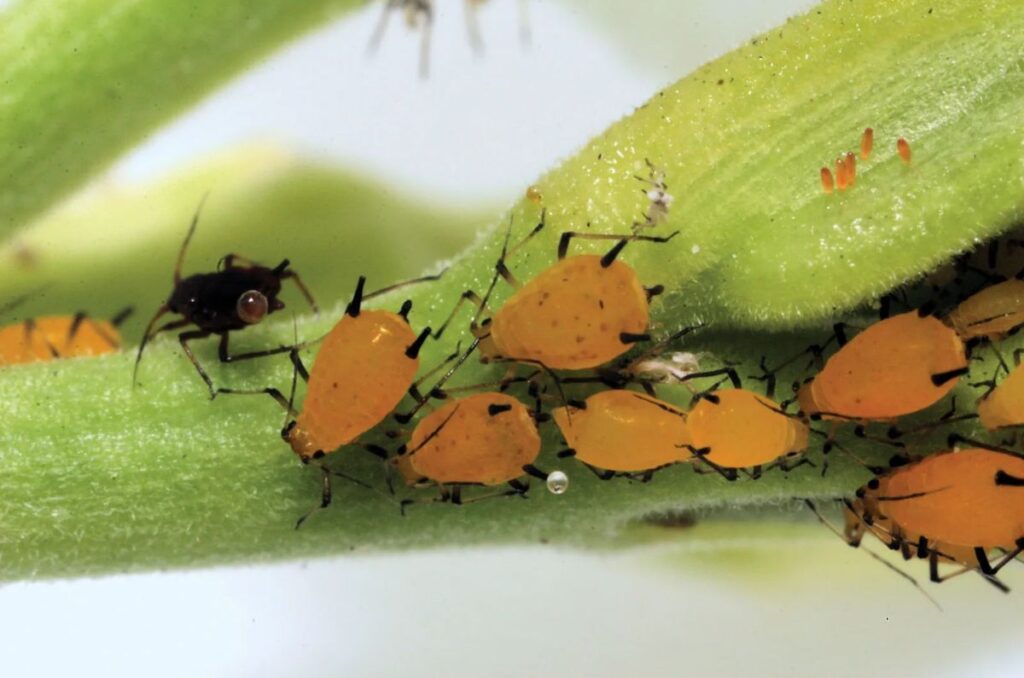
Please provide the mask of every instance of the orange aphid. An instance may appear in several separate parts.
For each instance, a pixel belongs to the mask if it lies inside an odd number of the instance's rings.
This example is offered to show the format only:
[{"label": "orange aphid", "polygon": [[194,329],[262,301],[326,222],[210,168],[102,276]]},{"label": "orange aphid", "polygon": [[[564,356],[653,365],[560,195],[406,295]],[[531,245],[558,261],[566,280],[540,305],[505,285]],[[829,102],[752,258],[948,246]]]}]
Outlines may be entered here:
[{"label": "orange aphid", "polygon": [[869,128],[864,129],[860,142],[860,157],[864,160],[869,159],[873,148],[873,128]]},{"label": "orange aphid", "polygon": [[977,337],[1000,338],[1012,330],[1024,324],[1024,280],[1010,279],[988,287],[973,295],[962,302],[947,316],[947,321],[964,340]]},{"label": "orange aphid", "polygon": [[908,165],[911,163],[911,149],[909,144],[905,138],[900,137],[896,143],[897,149],[899,156],[904,163]]},{"label": "orange aphid", "polygon": [[51,316],[32,319],[0,329],[0,366],[75,357],[95,356],[119,351],[121,344],[121,338],[117,327],[130,311],[121,313],[111,321],[93,319],[81,314],[73,316]]},{"label": "orange aphid", "polygon": [[527,199],[535,204],[541,204],[543,197],[539,187],[535,185],[532,185],[527,188],[526,193]]},{"label": "orange aphid", "polygon": [[692,440],[692,450],[695,455],[721,469],[755,468],[775,462],[786,468],[783,458],[797,454],[806,449],[809,429],[803,422],[782,412],[777,403],[765,397],[744,389],[718,390],[704,396],[687,415],[687,424]]},{"label": "orange aphid", "polygon": [[485,355],[539,361],[554,369],[586,369],[602,365],[628,351],[632,344],[622,340],[623,335],[640,336],[646,332],[649,321],[648,301],[645,290],[632,267],[617,259],[606,266],[602,255],[578,255],[563,259],[540,273],[521,288],[494,314],[488,326],[491,345],[480,345]]},{"label": "orange aphid", "polygon": [[488,392],[473,395],[448,402],[422,419],[415,428],[408,443],[395,461],[407,484],[414,485],[426,480],[439,484],[474,484],[492,486],[510,482],[517,491],[526,491],[516,480],[525,474],[545,476],[532,467],[540,451],[541,442],[535,423],[528,409],[516,399],[503,393]]},{"label": "orange aphid", "polygon": [[954,388],[960,376],[968,372],[965,345],[955,331],[933,316],[910,312],[891,317],[875,323],[854,337],[829,358],[821,372],[802,386],[798,394],[801,410],[808,415],[820,414],[827,418],[862,420],[887,420],[922,410],[937,402]]},{"label": "orange aphid", "polygon": [[981,424],[988,430],[993,430],[1006,427],[1024,425],[1024,366],[1017,366],[997,387],[987,394],[978,402],[977,410]]},{"label": "orange aphid", "polygon": [[554,409],[552,415],[568,445],[569,449],[559,453],[560,457],[572,456],[590,466],[610,471],[632,473],[652,471],[671,464],[691,460],[691,454],[685,448],[691,441],[686,422],[686,414],[671,404],[637,392],[625,390],[606,390],[590,396],[584,403],[572,403],[568,406]]},{"label": "orange aphid", "polygon": [[832,171],[827,167],[822,167],[820,171],[821,182],[823,190],[827,194],[832,194],[835,186]]},{"label": "orange aphid", "polygon": [[418,352],[431,331],[427,327],[417,337],[405,316],[411,305],[408,301],[401,314],[387,311],[361,309],[365,279],[360,277],[354,297],[342,318],[324,338],[309,375],[303,410],[282,434],[303,462],[321,457],[355,441],[360,435],[382,421],[400,402],[412,385],[419,366]]},{"label": "orange aphid", "polygon": [[[897,548],[900,544],[910,542],[922,557],[929,556],[932,561],[932,580],[939,581],[937,565],[940,556],[978,569],[989,578],[1019,553],[1024,545],[1024,457],[1007,452],[972,448],[932,455],[914,463],[890,470],[857,491],[859,501],[850,506],[867,525],[880,524],[890,535],[890,544]],[[996,565],[990,565],[987,554],[996,548],[1008,552]]]},{"label": "orange aphid", "polygon": [[[565,232],[559,242],[557,262],[520,287],[504,262],[508,254],[507,237],[495,273],[518,288],[502,305],[480,324],[473,322],[470,329],[480,341],[479,348],[484,359],[537,362],[554,369],[580,370],[600,366],[627,352],[634,344],[648,339],[649,299],[662,290],[659,286],[645,290],[633,268],[617,258],[628,243],[633,241],[666,242],[675,236],[605,235]],[[566,256],[572,238],[613,240],[617,243],[604,255],[587,254]],[[471,301],[484,311],[487,300],[468,289],[436,336],[440,336],[463,301]],[[543,215],[541,221],[527,236],[527,240],[544,228]]]}]

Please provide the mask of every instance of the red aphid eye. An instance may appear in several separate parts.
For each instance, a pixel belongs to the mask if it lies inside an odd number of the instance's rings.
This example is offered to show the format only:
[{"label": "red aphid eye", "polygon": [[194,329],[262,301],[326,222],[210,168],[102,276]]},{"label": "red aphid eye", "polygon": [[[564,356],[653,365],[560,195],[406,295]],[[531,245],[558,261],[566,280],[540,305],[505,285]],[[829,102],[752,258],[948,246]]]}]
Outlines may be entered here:
[{"label": "red aphid eye", "polygon": [[256,324],[262,321],[268,312],[269,304],[266,296],[259,291],[251,290],[242,294],[239,298],[236,307],[236,311],[239,318],[244,322],[248,324]]}]

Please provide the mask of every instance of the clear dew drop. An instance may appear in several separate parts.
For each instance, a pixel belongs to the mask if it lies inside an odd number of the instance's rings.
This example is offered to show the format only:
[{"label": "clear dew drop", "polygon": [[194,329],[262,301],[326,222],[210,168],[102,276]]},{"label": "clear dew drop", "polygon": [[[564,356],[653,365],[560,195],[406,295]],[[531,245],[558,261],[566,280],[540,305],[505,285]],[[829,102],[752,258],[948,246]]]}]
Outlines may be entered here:
[{"label": "clear dew drop", "polygon": [[559,495],[563,494],[567,491],[569,484],[569,478],[563,471],[557,470],[550,473],[547,477],[546,482],[547,488],[552,494]]}]

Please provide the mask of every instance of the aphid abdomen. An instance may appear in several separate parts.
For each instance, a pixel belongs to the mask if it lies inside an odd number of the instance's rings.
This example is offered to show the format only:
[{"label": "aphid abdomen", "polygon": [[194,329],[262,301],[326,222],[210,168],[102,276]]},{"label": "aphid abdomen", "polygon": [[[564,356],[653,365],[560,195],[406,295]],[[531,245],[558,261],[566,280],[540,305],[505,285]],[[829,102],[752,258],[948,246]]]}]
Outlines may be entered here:
[{"label": "aphid abdomen", "polygon": [[948,316],[948,321],[964,340],[979,337],[997,338],[1024,324],[1024,280],[1011,279],[988,287],[973,295],[957,306]]},{"label": "aphid abdomen", "polygon": [[967,368],[964,344],[953,330],[932,316],[921,317],[916,311],[887,318],[872,325],[854,337],[828,360],[824,368],[809,386],[813,402],[818,411],[836,414],[853,419],[882,420],[894,418],[925,409],[945,396],[957,384],[957,372]]},{"label": "aphid abdomen", "polygon": [[507,358],[537,360],[554,369],[587,369],[607,363],[630,349],[632,344],[623,342],[622,335],[640,335],[646,332],[649,320],[647,296],[633,269],[617,260],[604,268],[599,255],[580,255],[564,259],[537,275],[512,296],[493,316],[491,336],[500,353]]},{"label": "aphid abdomen", "polygon": [[568,445],[575,451],[575,459],[602,469],[620,472],[640,472],[656,469],[670,464],[690,460],[691,454],[684,446],[691,443],[684,413],[670,404],[633,391],[621,390],[606,390],[591,396],[586,400],[586,409],[572,408],[571,413],[564,407],[553,410],[552,415]]},{"label": "aphid abdomen", "polygon": [[1024,425],[1024,366],[1018,366],[990,393],[979,401],[977,410],[981,423],[988,431],[1010,426]]},{"label": "aphid abdomen", "polygon": [[449,402],[422,419],[416,427],[407,445],[408,471],[402,472],[408,481],[418,475],[439,483],[462,483],[495,486],[523,476],[523,466],[534,463],[540,451],[540,436],[527,408],[513,397],[499,393],[480,393]]},{"label": "aphid abdomen", "polygon": [[403,398],[414,379],[419,366],[419,358],[409,358],[405,352],[416,339],[415,333],[401,317],[391,312],[363,310],[356,318],[346,314],[325,338],[313,364],[302,411],[298,417],[296,427],[302,430],[318,450],[329,453],[354,440],[388,416]]},{"label": "aphid abdomen", "polygon": [[808,429],[803,423],[778,411],[778,405],[767,398],[742,389],[715,390],[713,398],[704,398],[688,413],[688,425],[695,449],[707,449],[706,460],[723,468],[746,468],[770,463],[791,452],[800,452],[807,448]]}]

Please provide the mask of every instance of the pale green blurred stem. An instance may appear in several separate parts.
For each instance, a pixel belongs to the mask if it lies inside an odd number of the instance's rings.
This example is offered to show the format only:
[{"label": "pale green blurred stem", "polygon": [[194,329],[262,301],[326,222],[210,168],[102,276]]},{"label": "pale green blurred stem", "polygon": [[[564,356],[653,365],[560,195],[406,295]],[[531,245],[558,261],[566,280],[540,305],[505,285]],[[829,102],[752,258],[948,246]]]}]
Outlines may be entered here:
[{"label": "pale green blurred stem", "polygon": [[182,2],[175,0],[21,0],[0,14],[0,150],[0,235],[10,232],[84,182],[159,125],[171,119],[227,79],[288,40],[343,11],[360,6],[359,0],[218,0],[211,2]]}]

